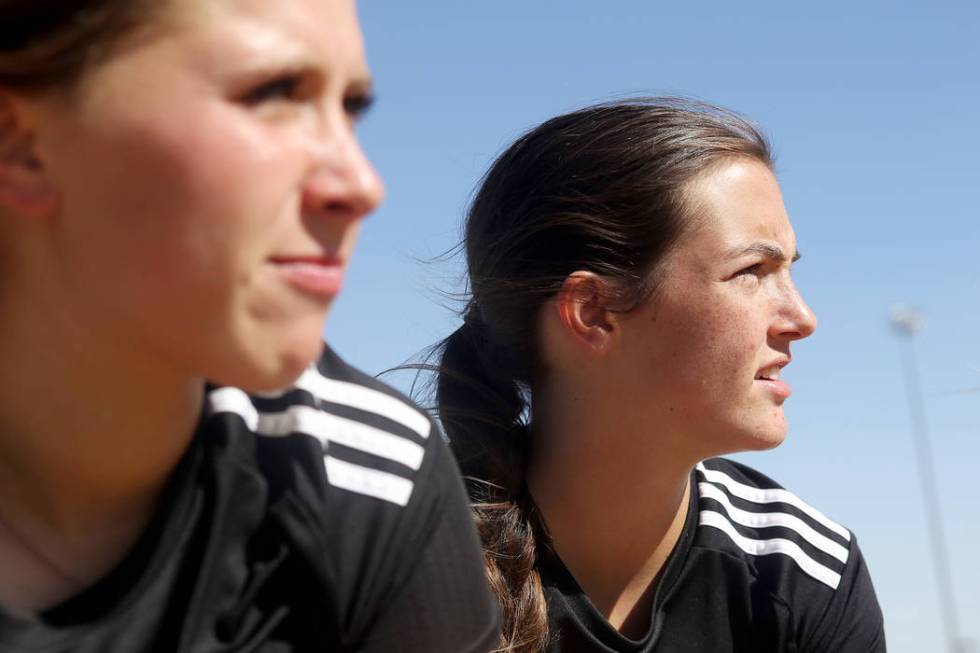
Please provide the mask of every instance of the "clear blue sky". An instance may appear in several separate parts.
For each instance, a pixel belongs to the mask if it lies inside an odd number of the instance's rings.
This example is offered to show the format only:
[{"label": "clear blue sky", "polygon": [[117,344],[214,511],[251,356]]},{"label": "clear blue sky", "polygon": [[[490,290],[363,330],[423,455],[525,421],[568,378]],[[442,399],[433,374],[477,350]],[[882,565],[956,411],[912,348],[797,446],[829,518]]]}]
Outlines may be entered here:
[{"label": "clear blue sky", "polygon": [[634,94],[681,94],[699,97],[739,110],[764,126],[776,146],[780,181],[804,258],[796,267],[797,282],[821,321],[815,337],[798,345],[788,375],[796,390],[789,404],[790,438],[779,450],[743,457],[855,531],[870,565],[885,613],[890,650],[899,653],[942,651],[939,607],[896,342],[887,325],[887,308],[896,301],[916,304],[928,313],[929,323],[917,342],[963,635],[980,640],[980,392],[962,392],[980,386],[980,68],[980,2],[697,2],[542,0],[373,2],[359,4],[380,102],[361,128],[363,143],[388,184],[387,203],[366,222],[348,282],[327,326],[327,339],[351,362],[374,373],[403,361],[456,327],[439,291],[460,289],[458,264],[420,262],[453,246],[470,193],[495,154],[522,131],[545,118],[589,102]]}]

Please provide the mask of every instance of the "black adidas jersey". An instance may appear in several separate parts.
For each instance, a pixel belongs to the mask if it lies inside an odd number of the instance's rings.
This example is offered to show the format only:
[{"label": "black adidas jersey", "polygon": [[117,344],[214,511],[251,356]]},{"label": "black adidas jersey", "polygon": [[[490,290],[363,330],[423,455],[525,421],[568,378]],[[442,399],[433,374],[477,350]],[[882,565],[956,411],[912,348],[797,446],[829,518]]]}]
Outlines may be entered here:
[{"label": "black adidas jersey", "polygon": [[683,532],[663,571],[655,594],[651,627],[642,639],[633,640],[620,635],[593,606],[555,554],[543,553],[541,568],[548,601],[552,652],[681,653],[877,653],[886,651],[882,617],[866,566],[853,535],[762,474],[732,461],[714,458],[698,465],[692,477],[692,498]]},{"label": "black adidas jersey", "polygon": [[191,446],[171,478],[156,517],[133,550],[111,574],[80,595],[38,616],[13,615],[0,609],[0,652],[157,653],[240,652],[285,653],[342,651],[419,653],[490,651],[498,639],[498,609],[486,585],[482,557],[457,468],[442,439],[427,417],[386,386],[348,367],[327,348],[322,359],[285,392],[255,397],[230,387],[209,389],[205,412]]}]

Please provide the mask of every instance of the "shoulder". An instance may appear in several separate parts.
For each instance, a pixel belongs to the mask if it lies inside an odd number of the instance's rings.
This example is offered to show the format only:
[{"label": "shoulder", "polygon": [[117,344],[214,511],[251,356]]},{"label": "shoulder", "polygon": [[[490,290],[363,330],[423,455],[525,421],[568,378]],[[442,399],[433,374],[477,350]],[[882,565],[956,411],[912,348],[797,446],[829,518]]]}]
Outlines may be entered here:
[{"label": "shoulder", "polygon": [[[254,469],[267,483],[269,511],[301,556],[320,587],[327,592],[346,645],[366,639],[379,619],[404,619],[399,598],[419,575],[420,560],[431,554],[436,539],[441,536],[452,543],[451,550],[440,549],[442,567],[460,570],[460,559],[476,561],[467,577],[484,584],[474,524],[469,517],[461,477],[443,438],[425,413],[402,394],[347,364],[326,345],[321,357],[289,387],[273,393],[249,394],[235,388],[215,388],[207,396],[212,419],[224,421],[244,434],[240,440],[254,442]],[[421,579],[431,601],[441,592],[431,574]]]},{"label": "shoulder", "polygon": [[682,535],[663,573],[664,632],[713,651],[721,641],[733,650],[862,653],[883,651],[876,643],[882,641],[880,612],[852,533],[764,474],[739,463],[723,459],[710,459],[698,464],[691,474],[691,501]]},{"label": "shoulder", "polygon": [[760,586],[771,600],[781,604],[789,613],[795,638],[803,650],[880,651],[884,645],[881,613],[867,567],[855,538],[849,530],[767,476],[745,465],[725,459],[712,459],[700,463],[695,470],[698,523],[694,546],[741,561],[746,594],[758,600]]},{"label": "shoulder", "polygon": [[322,357],[307,369],[293,385],[276,392],[253,394],[231,387],[213,388],[208,395],[208,410],[212,416],[234,422],[256,440],[261,466],[278,481],[278,467],[302,468],[325,484],[320,488],[324,493],[368,499],[401,508],[408,505],[432,458],[439,457],[438,437],[429,418],[409,400],[394,390],[347,364],[326,345]]},{"label": "shoulder", "polygon": [[371,582],[379,595],[403,582],[411,571],[411,560],[422,549],[441,518],[445,497],[452,492],[462,493],[461,482],[444,442],[427,416],[403,395],[350,366],[325,345],[321,358],[301,375],[292,386],[275,392],[250,394],[233,387],[216,387],[207,394],[209,418],[239,442],[238,450],[255,451],[242,463],[264,480],[269,511],[310,561],[320,566],[323,581],[333,589],[341,606],[356,601],[359,583]]},{"label": "shoulder", "polygon": [[695,542],[697,546],[716,549],[743,560],[755,577],[766,585],[772,593],[786,600],[821,598],[825,600],[840,587],[845,568],[851,560],[853,538],[850,531],[768,477],[747,466],[725,459],[711,459],[698,464],[695,474],[698,509],[698,531]]}]

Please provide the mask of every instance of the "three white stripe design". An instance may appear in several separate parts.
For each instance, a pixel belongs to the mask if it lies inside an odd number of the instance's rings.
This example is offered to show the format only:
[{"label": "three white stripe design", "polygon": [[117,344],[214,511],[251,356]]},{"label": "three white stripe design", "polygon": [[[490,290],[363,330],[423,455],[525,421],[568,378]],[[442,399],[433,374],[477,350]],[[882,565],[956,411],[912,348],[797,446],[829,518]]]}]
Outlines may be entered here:
[{"label": "three white stripe design", "polygon": [[431,427],[429,419],[414,407],[395,397],[368,387],[325,377],[312,365],[296,382],[295,387],[309,392],[320,399],[329,402],[344,405],[383,416],[412,430],[423,438],[428,438]]},{"label": "three white stripe design", "polygon": [[395,397],[363,385],[328,378],[322,375],[315,365],[311,365],[290,388],[274,393],[263,393],[259,396],[275,399],[294,389],[302,389],[322,400],[355,408],[385,417],[412,430],[425,439],[429,436],[431,428],[429,419],[414,407]]},{"label": "three white stripe design", "polygon": [[712,483],[698,482],[699,496],[713,499],[721,505],[727,514],[712,510],[701,510],[699,520],[700,525],[710,526],[721,530],[741,549],[747,553],[758,556],[778,553],[789,556],[807,574],[834,589],[838,587],[842,575],[808,555],[797,543],[783,538],[763,539],[750,538],[738,532],[732,522],[753,528],[780,526],[794,531],[810,544],[843,563],[847,562],[848,554],[847,548],[818,532],[797,516],[782,512],[766,512],[756,513],[742,510],[734,506],[723,491],[711,483],[723,486],[733,495],[757,504],[784,503],[794,506],[808,516],[849,541],[851,535],[846,529],[832,521],[788,491],[780,489],[764,489],[752,487],[739,482],[722,472],[708,469],[701,463],[696,468]]},{"label": "three white stripe design", "polygon": [[[232,413],[241,417],[248,428],[259,435],[276,437],[297,433],[310,434],[322,443],[326,452],[332,442],[403,464],[414,471],[420,468],[424,455],[424,448],[415,442],[374,427],[303,405],[294,405],[281,412],[267,413],[258,411],[244,391],[231,387],[223,387],[210,392],[209,397],[212,413]],[[294,385],[321,399],[379,415],[407,427],[425,439],[430,435],[430,421],[412,406],[394,397],[364,386],[324,377],[312,366]],[[344,461],[325,453],[324,460],[328,481],[336,487],[387,501],[402,506],[407,504],[413,489],[413,481],[397,475]],[[282,396],[285,392],[262,395],[273,399]]]},{"label": "three white stripe design", "polygon": [[834,522],[787,490],[781,489],[765,489],[749,486],[738,482],[722,472],[708,469],[700,462],[696,468],[702,472],[707,480],[725,486],[733,495],[751,502],[763,504],[770,503],[785,503],[793,506],[819,523],[849,541],[851,536],[847,529]]}]

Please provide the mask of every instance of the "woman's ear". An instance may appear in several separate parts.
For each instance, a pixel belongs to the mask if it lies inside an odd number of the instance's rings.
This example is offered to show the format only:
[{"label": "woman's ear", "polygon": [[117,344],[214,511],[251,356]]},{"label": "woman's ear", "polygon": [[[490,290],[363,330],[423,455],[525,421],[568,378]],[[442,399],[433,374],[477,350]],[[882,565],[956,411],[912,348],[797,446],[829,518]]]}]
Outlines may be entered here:
[{"label": "woman's ear", "polygon": [[616,314],[607,307],[605,288],[606,282],[597,274],[584,271],[575,271],[566,278],[555,300],[555,306],[562,329],[571,336],[573,341],[597,353],[605,353],[610,346],[616,325]]},{"label": "woman's ear", "polygon": [[36,149],[32,110],[28,103],[0,88],[0,208],[6,212],[31,217],[44,217],[54,212],[58,204],[59,195],[47,176]]}]

